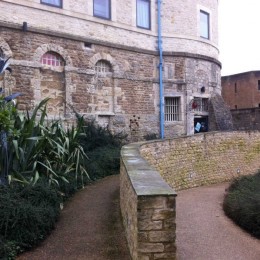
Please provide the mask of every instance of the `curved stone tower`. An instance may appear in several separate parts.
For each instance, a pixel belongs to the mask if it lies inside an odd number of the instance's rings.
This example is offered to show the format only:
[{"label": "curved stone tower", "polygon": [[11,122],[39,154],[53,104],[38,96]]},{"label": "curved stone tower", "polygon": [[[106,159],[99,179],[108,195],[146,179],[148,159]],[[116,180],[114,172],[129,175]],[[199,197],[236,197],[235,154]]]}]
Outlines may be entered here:
[{"label": "curved stone tower", "polygon": [[[166,137],[191,134],[202,131],[215,130],[214,118],[208,110],[210,98],[214,94],[220,94],[220,73],[221,65],[218,59],[218,0],[89,0],[7,0],[0,2],[0,30],[1,34],[0,45],[1,51],[12,58],[11,63],[16,81],[16,88],[25,94],[19,100],[21,109],[29,109],[43,98],[48,96],[52,98],[49,110],[50,118],[60,118],[69,124],[75,119],[73,109],[87,118],[92,119],[116,132],[125,131],[131,140],[141,140],[162,133],[162,127]],[[162,68],[161,80],[158,66]],[[161,60],[158,49],[162,51]],[[159,5],[161,10],[158,21]]]}]

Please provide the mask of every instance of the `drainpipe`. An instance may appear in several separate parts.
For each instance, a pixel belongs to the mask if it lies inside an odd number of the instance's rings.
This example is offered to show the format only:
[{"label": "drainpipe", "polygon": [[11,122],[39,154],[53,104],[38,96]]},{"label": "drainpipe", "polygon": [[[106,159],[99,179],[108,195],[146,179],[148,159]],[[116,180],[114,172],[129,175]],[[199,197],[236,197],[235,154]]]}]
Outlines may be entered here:
[{"label": "drainpipe", "polygon": [[160,136],[162,140],[164,137],[164,98],[163,79],[163,52],[162,45],[161,26],[161,0],[157,0],[158,6],[158,42],[159,60],[159,87],[160,105]]}]

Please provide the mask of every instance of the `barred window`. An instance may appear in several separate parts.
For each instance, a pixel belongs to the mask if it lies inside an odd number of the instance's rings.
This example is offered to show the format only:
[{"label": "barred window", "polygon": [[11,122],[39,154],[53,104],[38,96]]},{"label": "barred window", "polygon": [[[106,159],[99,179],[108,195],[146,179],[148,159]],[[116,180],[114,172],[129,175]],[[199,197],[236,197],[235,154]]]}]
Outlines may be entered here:
[{"label": "barred window", "polygon": [[98,73],[102,73],[111,72],[112,70],[111,66],[109,62],[105,60],[100,60],[96,63],[95,67],[95,71]]},{"label": "barred window", "polygon": [[193,103],[192,102],[192,107],[194,111],[203,112],[208,112],[208,98],[203,98],[195,97]]},{"label": "barred window", "polygon": [[55,66],[64,66],[64,61],[61,56],[53,52],[48,52],[44,54],[41,59],[41,63],[44,65]]},{"label": "barred window", "polygon": [[204,112],[207,112],[208,110],[208,99],[206,98],[202,98],[201,110]]},{"label": "barred window", "polygon": [[180,110],[180,97],[165,97],[165,121],[180,121],[181,119]]}]

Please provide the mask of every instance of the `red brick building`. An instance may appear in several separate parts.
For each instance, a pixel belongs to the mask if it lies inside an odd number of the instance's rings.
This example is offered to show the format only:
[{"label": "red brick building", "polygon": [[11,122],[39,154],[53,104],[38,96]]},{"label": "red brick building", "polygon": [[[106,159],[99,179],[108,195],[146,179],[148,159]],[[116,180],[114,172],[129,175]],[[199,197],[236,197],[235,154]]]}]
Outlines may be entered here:
[{"label": "red brick building", "polygon": [[222,96],[226,104],[232,109],[256,108],[260,107],[260,71],[251,71],[227,76],[221,77],[222,92]]}]

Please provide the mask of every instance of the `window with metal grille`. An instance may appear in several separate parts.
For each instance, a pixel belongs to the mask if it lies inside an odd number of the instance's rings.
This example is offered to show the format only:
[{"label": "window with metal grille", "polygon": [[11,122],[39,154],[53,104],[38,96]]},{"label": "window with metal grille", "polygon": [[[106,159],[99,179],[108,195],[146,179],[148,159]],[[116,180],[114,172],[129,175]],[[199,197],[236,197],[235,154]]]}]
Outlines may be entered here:
[{"label": "window with metal grille", "polygon": [[112,71],[111,66],[109,62],[105,60],[101,60],[97,62],[95,66],[95,71],[98,73],[103,73],[110,72]]},{"label": "window with metal grille", "polygon": [[193,103],[192,102],[192,107],[194,111],[203,112],[208,112],[208,98],[205,98],[195,97]]},{"label": "window with metal grille", "polygon": [[180,111],[180,97],[165,97],[165,121],[179,121],[181,120]]},{"label": "window with metal grille", "polygon": [[202,98],[201,103],[201,111],[206,112],[208,111],[208,99],[206,98]]},{"label": "window with metal grille", "polygon": [[55,66],[64,66],[64,61],[61,56],[53,52],[48,52],[44,54],[41,59],[41,63],[44,65]]}]

